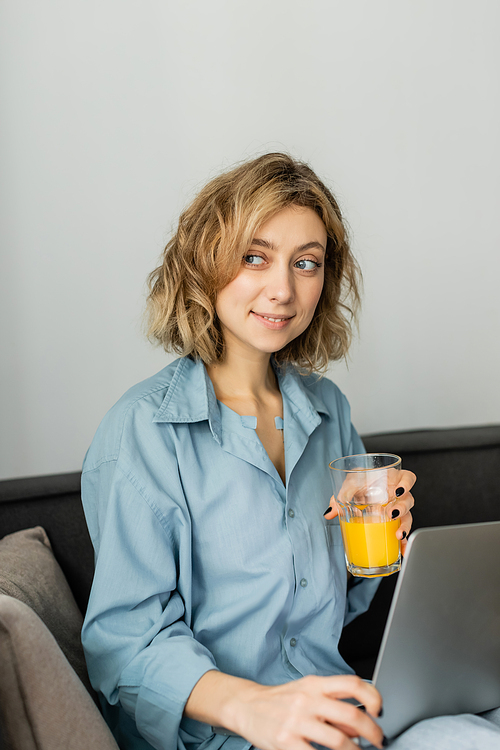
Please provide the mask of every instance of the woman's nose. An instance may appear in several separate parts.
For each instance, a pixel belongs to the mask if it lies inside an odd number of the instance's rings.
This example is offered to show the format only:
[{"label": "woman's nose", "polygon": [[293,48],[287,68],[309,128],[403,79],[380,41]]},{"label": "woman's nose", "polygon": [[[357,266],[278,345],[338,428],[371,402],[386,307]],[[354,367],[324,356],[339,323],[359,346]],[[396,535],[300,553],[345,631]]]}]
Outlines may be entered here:
[{"label": "woman's nose", "polygon": [[268,280],[267,290],[268,298],[272,301],[276,301],[282,304],[286,304],[292,302],[294,298],[294,286],[292,274],[290,273],[289,269],[280,270],[276,269]]}]

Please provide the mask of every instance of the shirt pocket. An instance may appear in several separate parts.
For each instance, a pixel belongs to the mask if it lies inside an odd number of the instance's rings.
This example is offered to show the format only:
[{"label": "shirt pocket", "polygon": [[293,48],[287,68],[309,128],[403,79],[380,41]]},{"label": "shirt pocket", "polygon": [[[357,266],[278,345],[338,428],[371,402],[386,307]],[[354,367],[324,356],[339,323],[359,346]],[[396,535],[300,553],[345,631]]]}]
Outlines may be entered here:
[{"label": "shirt pocket", "polygon": [[342,545],[342,537],[341,533],[339,517],[338,516],[332,519],[325,520],[325,532],[328,544],[332,546]]}]

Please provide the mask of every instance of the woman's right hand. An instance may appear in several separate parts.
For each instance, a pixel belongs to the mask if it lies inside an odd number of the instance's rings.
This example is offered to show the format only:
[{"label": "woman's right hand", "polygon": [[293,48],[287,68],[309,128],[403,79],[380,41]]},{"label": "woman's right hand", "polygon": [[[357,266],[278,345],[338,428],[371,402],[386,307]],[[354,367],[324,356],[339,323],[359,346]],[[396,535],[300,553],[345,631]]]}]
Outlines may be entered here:
[{"label": "woman's right hand", "polygon": [[[382,731],[372,718],[380,715],[381,697],[375,687],[356,676],[343,675],[329,677],[309,676],[279,686],[264,686],[253,683],[247,694],[242,694],[243,706],[239,713],[239,733],[261,750],[310,750],[310,741],[334,750],[354,750],[357,746],[350,739],[354,737],[363,737],[377,747],[383,747],[384,737]],[[342,700],[342,698],[355,698],[365,707],[364,711]]]},{"label": "woman's right hand", "polygon": [[[194,688],[186,704],[185,715],[209,724],[223,726],[250,741],[254,747],[263,750],[311,750],[311,741],[332,750],[354,750],[357,746],[351,740],[355,737],[363,737],[377,747],[383,747],[383,733],[372,717],[379,717],[382,703],[380,695],[374,686],[353,675],[327,676],[308,676],[282,685],[265,686],[213,670],[204,674]],[[365,707],[365,711],[341,699],[354,698]]]}]

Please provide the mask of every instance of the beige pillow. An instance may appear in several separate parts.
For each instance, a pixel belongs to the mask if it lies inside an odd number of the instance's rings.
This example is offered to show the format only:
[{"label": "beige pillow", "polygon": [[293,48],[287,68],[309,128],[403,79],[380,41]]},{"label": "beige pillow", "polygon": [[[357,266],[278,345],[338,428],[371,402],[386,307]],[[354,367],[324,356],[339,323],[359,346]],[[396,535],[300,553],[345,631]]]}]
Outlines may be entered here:
[{"label": "beige pillow", "polygon": [[33,610],[20,601],[9,596],[0,595],[0,709],[1,729],[6,747],[12,750],[117,750],[118,746],[92,699],[62,653],[54,638]]},{"label": "beige pillow", "polygon": [[83,619],[66,579],[53,554],[49,540],[44,529],[39,526],[10,534],[0,539],[0,593],[16,598],[30,607],[37,614],[53,635],[67,659],[88,690],[93,694],[86,668],[80,636]]}]

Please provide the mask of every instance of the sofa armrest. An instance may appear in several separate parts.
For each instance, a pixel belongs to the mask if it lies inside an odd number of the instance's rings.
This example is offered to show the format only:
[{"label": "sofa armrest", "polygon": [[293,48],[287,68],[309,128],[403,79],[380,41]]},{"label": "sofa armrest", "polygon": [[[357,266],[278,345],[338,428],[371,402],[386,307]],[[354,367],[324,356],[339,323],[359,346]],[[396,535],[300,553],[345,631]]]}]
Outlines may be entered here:
[{"label": "sofa armrest", "polygon": [[87,750],[92,747],[101,750],[117,750],[118,746],[89,694],[64,656],[56,641],[40,619],[26,604],[10,596],[0,595],[0,711],[1,731],[5,745],[10,750]]}]

